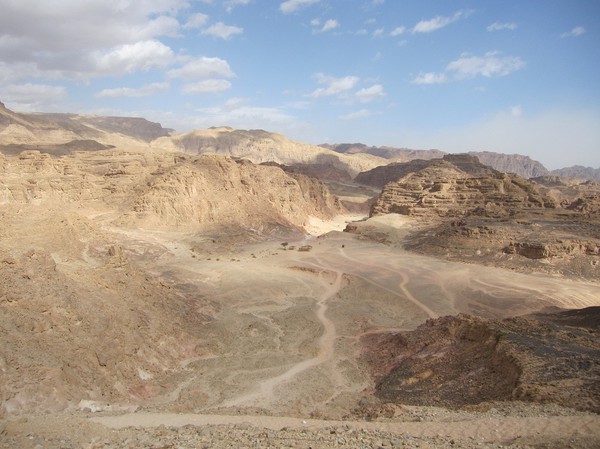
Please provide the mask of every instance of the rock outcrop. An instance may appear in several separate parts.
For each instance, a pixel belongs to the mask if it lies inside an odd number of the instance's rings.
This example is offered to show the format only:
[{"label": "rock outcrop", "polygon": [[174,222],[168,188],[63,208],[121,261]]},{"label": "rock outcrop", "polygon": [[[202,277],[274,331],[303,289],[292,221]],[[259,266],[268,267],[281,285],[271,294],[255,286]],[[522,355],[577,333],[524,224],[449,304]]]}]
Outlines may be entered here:
[{"label": "rock outcrop", "polygon": [[577,179],[590,180],[600,182],[600,168],[585,167],[583,166],[578,165],[559,169],[551,171],[552,174],[557,176]]},{"label": "rock outcrop", "polygon": [[171,137],[158,139],[151,144],[155,148],[170,148],[179,151],[194,154],[213,153],[246,159],[258,164],[266,162],[274,162],[278,164],[289,165],[299,164],[328,165],[337,170],[341,170],[353,177],[358,173],[386,163],[384,159],[367,154],[346,155],[314,145],[305,144],[288,139],[282,135],[261,130],[239,130],[226,127],[219,127],[206,130],[197,130]]},{"label": "rock outcrop", "polygon": [[55,158],[37,151],[22,152],[18,157],[4,157],[1,161],[0,204],[35,204],[40,205],[94,207],[113,213],[121,224],[156,229],[174,229],[199,231],[226,226],[254,229],[257,233],[278,227],[300,230],[311,216],[324,219],[340,213],[342,209],[338,201],[320,181],[298,174],[288,174],[278,167],[254,165],[250,162],[217,155],[194,156],[181,154],[132,152],[106,150]]},{"label": "rock outcrop", "polygon": [[516,174],[526,179],[541,176],[548,175],[549,171],[539,162],[527,156],[516,154],[507,154],[484,151],[482,152],[469,152],[469,154],[478,158],[480,162],[502,172]]},{"label": "rock outcrop", "polygon": [[492,171],[487,176],[473,176],[444,159],[430,162],[426,168],[406,176],[400,180],[386,184],[382,193],[372,208],[371,215],[394,213],[422,217],[458,217],[474,213],[481,215],[496,216],[510,215],[517,209],[555,207],[554,202],[540,193],[533,184],[516,175],[503,174]]},{"label": "rock outcrop", "polygon": [[405,162],[417,159],[422,159],[426,160],[443,157],[446,153],[442,151],[434,149],[428,150],[417,150],[405,148],[398,148],[386,146],[380,147],[370,146],[360,143],[344,143],[340,144],[321,144],[320,146],[340,153],[351,154],[365,153],[384,158],[392,161]]},{"label": "rock outcrop", "polygon": [[491,400],[516,400],[557,403],[569,407],[596,412],[600,411],[600,366],[595,362],[600,355],[600,342],[598,338],[600,314],[599,306],[578,310],[553,310],[531,316],[493,320],[464,315],[429,320],[414,331],[363,337],[366,358],[376,379],[376,393],[382,400],[404,404],[458,406],[472,405]]},{"label": "rock outcrop", "polygon": [[498,171],[481,163],[475,156],[464,154],[449,154],[440,159],[430,159],[426,160],[416,159],[409,162],[397,163],[393,163],[385,166],[377,167],[371,170],[361,173],[356,176],[355,181],[361,184],[382,188],[390,182],[397,181],[410,174],[424,169],[428,167],[437,165],[441,161],[445,161],[464,172],[473,176],[480,176],[494,174],[498,174]]}]

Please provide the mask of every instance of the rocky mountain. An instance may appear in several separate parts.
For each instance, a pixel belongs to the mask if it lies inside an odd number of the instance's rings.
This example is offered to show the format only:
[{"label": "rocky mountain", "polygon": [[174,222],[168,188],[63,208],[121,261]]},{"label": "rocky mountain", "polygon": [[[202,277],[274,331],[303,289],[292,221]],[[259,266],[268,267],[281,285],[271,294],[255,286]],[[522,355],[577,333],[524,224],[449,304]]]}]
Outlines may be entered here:
[{"label": "rocky mountain", "polygon": [[[371,215],[377,215],[391,213],[424,217],[457,217],[470,214],[477,210],[481,213],[492,215],[508,215],[516,209],[555,207],[554,202],[540,193],[534,184],[516,175],[496,172],[488,169],[488,174],[480,173],[477,177],[468,172],[470,165],[462,164],[463,170],[445,158],[431,161],[425,168],[407,175],[400,180],[387,183],[377,201],[371,209]],[[479,169],[479,164],[473,166]],[[459,160],[465,162],[464,157]]]},{"label": "rocky mountain", "polygon": [[365,185],[382,188],[389,182],[397,181],[407,175],[421,170],[436,164],[442,160],[450,163],[461,170],[474,176],[478,176],[490,174],[498,174],[499,172],[488,166],[482,164],[475,156],[463,154],[452,155],[444,155],[442,159],[431,159],[427,160],[417,159],[406,162],[397,162],[375,168],[368,171],[359,173],[355,178],[355,182]]},{"label": "rocky mountain", "polygon": [[117,145],[140,146],[158,138],[169,135],[173,130],[163,128],[160,124],[134,117],[108,117],[81,115],[64,113],[33,113],[27,114],[13,112],[0,103],[0,146],[21,145],[30,145],[41,151],[46,152],[61,150],[61,146],[70,145],[69,150],[79,150],[77,143],[82,142],[82,150],[86,150],[86,142],[96,141],[101,144],[108,145]]},{"label": "rocky mountain", "polygon": [[118,217],[118,223],[154,229],[184,229],[197,231],[220,227],[252,229],[259,233],[281,228],[301,229],[310,216],[326,218],[339,213],[342,207],[321,182],[299,174],[290,175],[277,167],[255,165],[249,162],[216,155],[196,156],[156,152],[125,152],[117,150],[106,150],[54,158],[36,151],[26,151],[15,157],[0,156],[0,204],[36,204],[40,205],[94,207]]},{"label": "rocky mountain", "polygon": [[386,163],[384,159],[367,154],[348,155],[342,154],[314,145],[306,144],[290,140],[282,135],[261,130],[239,130],[226,127],[219,127],[206,130],[197,130],[175,136],[158,139],[152,143],[152,147],[167,148],[193,154],[215,153],[249,160],[255,163],[273,162],[286,165],[305,164],[320,166],[329,166],[347,173],[352,177],[360,172]]},{"label": "rocky mountain", "polygon": [[526,179],[541,176],[548,175],[549,171],[539,162],[532,159],[530,157],[517,154],[507,154],[483,151],[485,152],[469,152],[468,154],[472,155],[478,158],[481,163],[494,168],[499,171],[507,173],[514,173]]},{"label": "rocky mountain", "polygon": [[446,153],[442,151],[433,149],[429,150],[416,150],[405,148],[397,148],[385,146],[381,147],[370,146],[360,143],[344,143],[340,144],[321,144],[320,146],[340,153],[349,154],[354,154],[365,153],[384,158],[390,160],[400,162],[410,161],[416,159],[425,159],[425,160],[443,157]]},{"label": "rocky mountain", "polygon": [[556,176],[570,178],[586,180],[594,180],[600,182],[600,168],[583,167],[583,166],[576,165],[570,167],[554,170],[551,173]]},{"label": "rocky mountain", "polygon": [[[466,153],[478,158],[481,163],[501,172],[514,173],[526,179],[539,176],[553,175],[568,178],[600,181],[600,168],[576,166],[549,171],[543,164],[526,156],[518,154],[508,154],[485,151],[473,151]],[[403,148],[370,146],[360,143],[344,143],[340,144],[321,144],[322,147],[344,154],[371,154],[392,161],[392,164],[419,160],[438,159],[449,153],[437,149],[423,150],[418,150]]]}]

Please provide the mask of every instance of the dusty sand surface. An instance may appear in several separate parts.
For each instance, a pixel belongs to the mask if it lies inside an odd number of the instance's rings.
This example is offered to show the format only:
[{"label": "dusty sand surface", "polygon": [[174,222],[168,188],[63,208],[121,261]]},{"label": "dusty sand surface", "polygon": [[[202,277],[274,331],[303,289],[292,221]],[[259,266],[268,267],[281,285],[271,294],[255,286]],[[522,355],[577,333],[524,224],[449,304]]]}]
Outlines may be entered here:
[{"label": "dusty sand surface", "polygon": [[[310,236],[298,241],[273,241],[247,244],[195,235],[105,227],[114,244],[123,250],[123,256],[184,295],[188,293],[210,303],[211,318],[197,325],[200,338],[193,355],[180,361],[180,368],[151,376],[140,366],[137,390],[145,393],[117,403],[75,398],[69,411],[51,415],[8,416],[0,424],[0,447],[46,448],[71,447],[369,447],[598,447],[600,443],[599,416],[551,406],[528,404],[490,406],[481,410],[453,412],[444,409],[394,406],[388,414],[368,422],[352,411],[372,398],[373,382],[359,355],[361,338],[364,334],[415,328],[427,319],[461,312],[497,318],[534,312],[549,306],[577,308],[600,304],[597,284],[541,275],[523,274],[501,269],[450,262],[414,254],[337,231],[318,237]],[[88,245],[80,244],[80,258],[58,261],[57,267],[97,263]],[[389,216],[385,224],[401,233],[410,223]],[[315,229],[326,230],[325,223],[315,223]],[[345,217],[332,225],[335,230],[345,221]]]}]

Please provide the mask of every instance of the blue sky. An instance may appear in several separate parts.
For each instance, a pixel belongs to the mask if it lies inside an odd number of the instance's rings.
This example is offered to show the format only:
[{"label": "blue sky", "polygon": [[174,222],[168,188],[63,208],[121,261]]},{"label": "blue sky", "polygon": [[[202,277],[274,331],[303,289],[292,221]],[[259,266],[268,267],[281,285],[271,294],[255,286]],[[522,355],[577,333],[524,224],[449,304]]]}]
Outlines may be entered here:
[{"label": "blue sky", "polygon": [[576,164],[600,168],[600,1],[592,0],[221,0],[0,0],[0,100],[14,110],[141,116],[181,131],[220,125],[274,131],[307,143],[357,142],[420,149],[435,148],[451,152],[487,150],[528,155],[552,169]]}]

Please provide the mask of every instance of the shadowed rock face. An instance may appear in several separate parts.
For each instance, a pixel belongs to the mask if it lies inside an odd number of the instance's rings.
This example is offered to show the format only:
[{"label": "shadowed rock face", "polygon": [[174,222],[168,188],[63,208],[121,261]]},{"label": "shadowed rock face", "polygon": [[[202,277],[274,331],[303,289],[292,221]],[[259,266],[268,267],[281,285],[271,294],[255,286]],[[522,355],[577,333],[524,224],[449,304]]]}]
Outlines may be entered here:
[{"label": "shadowed rock face", "polygon": [[393,163],[385,166],[377,167],[371,170],[358,174],[354,181],[362,184],[381,188],[391,182],[397,181],[410,174],[432,167],[438,167],[443,166],[444,162],[465,173],[474,176],[498,175],[500,173],[488,166],[484,165],[474,156],[466,154],[448,154],[439,159],[430,159],[426,160],[418,159],[400,163]]},{"label": "shadowed rock face", "polygon": [[508,400],[515,399],[539,402],[552,402],[579,409],[598,412],[600,408],[600,367],[597,362],[600,352],[600,341],[598,337],[600,318],[600,307],[565,311],[559,309],[525,317],[491,320],[464,315],[429,320],[412,332],[364,337],[363,344],[368,350],[365,356],[376,379],[376,395],[387,401],[420,405],[464,406],[491,400]]}]

